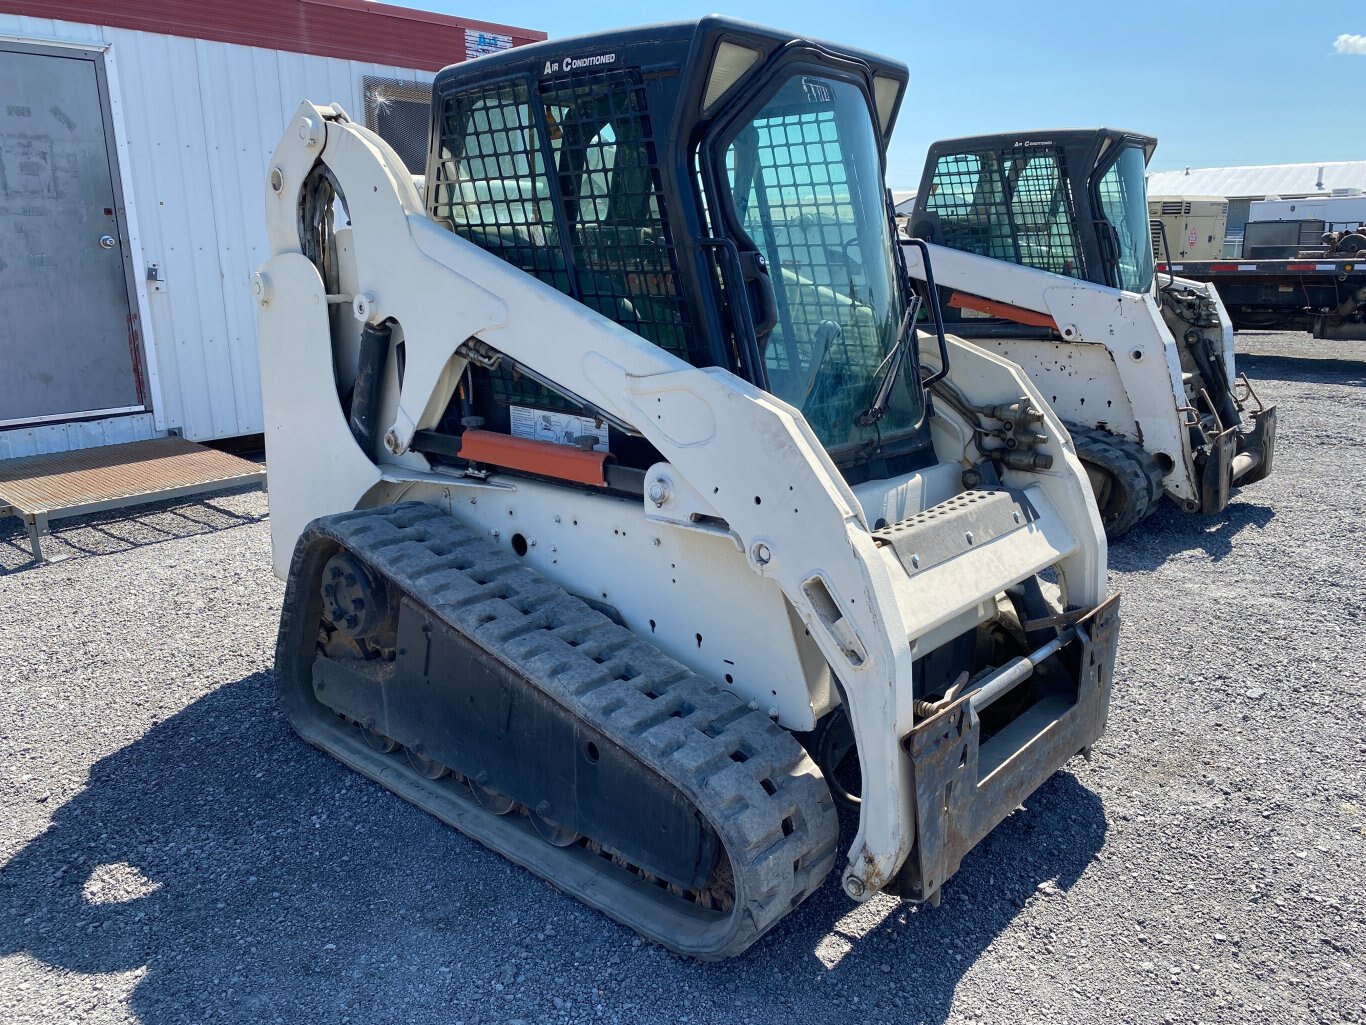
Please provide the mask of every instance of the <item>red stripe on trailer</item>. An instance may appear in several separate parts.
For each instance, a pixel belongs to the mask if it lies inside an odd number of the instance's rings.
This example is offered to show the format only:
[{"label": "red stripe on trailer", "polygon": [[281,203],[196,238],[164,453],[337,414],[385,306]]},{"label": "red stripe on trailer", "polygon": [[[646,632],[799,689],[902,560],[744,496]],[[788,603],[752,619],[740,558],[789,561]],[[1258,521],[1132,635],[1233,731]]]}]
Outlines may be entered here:
[{"label": "red stripe on trailer", "polygon": [[1239,269],[1239,264],[1211,264],[1210,269],[1212,271],[1234,271]]},{"label": "red stripe on trailer", "polygon": [[1286,265],[1287,271],[1314,271],[1318,269],[1316,265],[1311,263],[1291,263]]},{"label": "red stripe on trailer", "polygon": [[482,33],[510,37],[513,46],[546,39],[544,32],[365,0],[236,0],[226,3],[207,0],[159,0],[134,4],[127,0],[0,0],[0,13],[61,20],[359,61],[434,71],[466,59],[468,41]]}]

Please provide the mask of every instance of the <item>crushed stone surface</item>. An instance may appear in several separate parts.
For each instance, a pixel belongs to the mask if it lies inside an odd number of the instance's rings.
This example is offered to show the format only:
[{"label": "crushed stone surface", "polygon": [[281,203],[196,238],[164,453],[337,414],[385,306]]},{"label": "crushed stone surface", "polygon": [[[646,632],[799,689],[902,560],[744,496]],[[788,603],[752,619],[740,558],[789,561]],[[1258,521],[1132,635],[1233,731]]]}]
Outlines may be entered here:
[{"label": "crushed stone surface", "polygon": [[57,524],[47,552],[69,559],[32,569],[18,521],[0,521],[0,1020],[11,1025],[65,1022],[677,1023],[1366,1022],[1366,473],[1366,345],[1252,332],[1239,337],[1240,366],[1281,413],[1276,472],[1207,521],[1167,507],[1111,549],[1111,586],[1123,592],[1120,661],[1108,729],[1089,762],[1072,761],[967,858],[936,909],[880,897],[856,907],[840,893],[837,877],[743,958],[718,965],[687,962],[639,939],[299,741],[274,705],[271,666],[282,585],[270,574],[266,495],[258,488]]}]

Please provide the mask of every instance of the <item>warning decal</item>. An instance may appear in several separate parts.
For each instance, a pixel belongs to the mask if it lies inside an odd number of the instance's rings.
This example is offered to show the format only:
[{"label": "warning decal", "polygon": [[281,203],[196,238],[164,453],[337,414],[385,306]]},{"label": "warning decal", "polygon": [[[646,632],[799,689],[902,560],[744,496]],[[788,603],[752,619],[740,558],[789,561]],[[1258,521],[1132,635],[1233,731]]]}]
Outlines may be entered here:
[{"label": "warning decal", "polygon": [[606,424],[600,424],[591,417],[586,417],[564,412],[512,405],[509,408],[511,423],[511,435],[518,437],[580,447],[580,438],[591,437],[595,440],[591,450],[604,452],[608,451],[608,429]]}]

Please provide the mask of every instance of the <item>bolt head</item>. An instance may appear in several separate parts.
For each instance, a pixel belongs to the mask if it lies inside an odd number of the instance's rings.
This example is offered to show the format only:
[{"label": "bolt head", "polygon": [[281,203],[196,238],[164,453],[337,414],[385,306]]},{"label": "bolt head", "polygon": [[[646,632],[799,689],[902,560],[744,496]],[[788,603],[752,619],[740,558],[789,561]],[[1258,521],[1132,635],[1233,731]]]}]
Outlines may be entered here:
[{"label": "bolt head", "polygon": [[850,875],[844,881],[844,889],[848,895],[855,898],[859,898],[864,894],[866,887],[862,879],[856,876]]},{"label": "bolt head", "polygon": [[967,531],[965,535],[966,540],[968,544],[973,544],[975,540],[973,531]]},{"label": "bolt head", "polygon": [[667,479],[660,477],[651,482],[648,491],[648,496],[650,500],[657,508],[663,506],[668,500],[670,496],[670,487]]},{"label": "bolt head", "polygon": [[366,291],[354,296],[352,306],[354,318],[359,322],[364,323],[370,321],[375,315],[377,300],[373,293]]},{"label": "bolt head", "polygon": [[920,556],[918,554],[914,554],[911,556],[911,560],[913,567],[917,569],[920,568],[921,562]]},{"label": "bolt head", "polygon": [[753,547],[752,552],[754,560],[758,565],[766,565],[771,562],[772,558],[771,550],[768,544],[762,541],[756,543]]},{"label": "bolt head", "polygon": [[394,454],[398,454],[401,448],[398,436],[395,431],[390,430],[385,434],[384,443],[387,450]]}]

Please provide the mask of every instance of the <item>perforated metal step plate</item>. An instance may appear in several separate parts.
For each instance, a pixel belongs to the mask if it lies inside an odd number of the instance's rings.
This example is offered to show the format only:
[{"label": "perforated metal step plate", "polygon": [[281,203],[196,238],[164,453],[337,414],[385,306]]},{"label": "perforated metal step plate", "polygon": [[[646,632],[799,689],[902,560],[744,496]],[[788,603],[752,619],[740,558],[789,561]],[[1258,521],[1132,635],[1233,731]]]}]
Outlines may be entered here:
[{"label": "perforated metal step plate", "polygon": [[926,510],[872,533],[876,541],[892,546],[908,575],[913,576],[996,539],[1036,519],[1036,512],[1022,493],[1003,489],[989,490],[968,490]]}]

